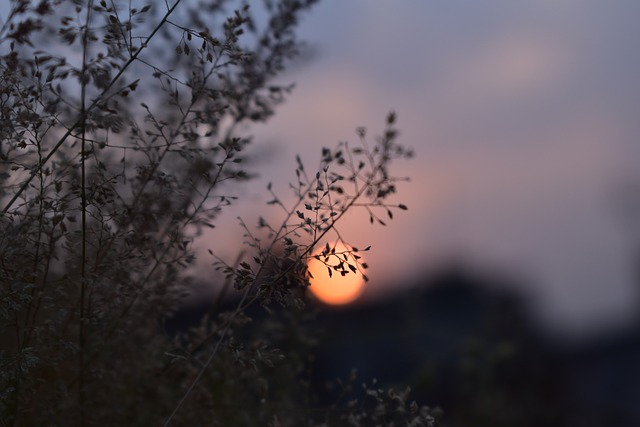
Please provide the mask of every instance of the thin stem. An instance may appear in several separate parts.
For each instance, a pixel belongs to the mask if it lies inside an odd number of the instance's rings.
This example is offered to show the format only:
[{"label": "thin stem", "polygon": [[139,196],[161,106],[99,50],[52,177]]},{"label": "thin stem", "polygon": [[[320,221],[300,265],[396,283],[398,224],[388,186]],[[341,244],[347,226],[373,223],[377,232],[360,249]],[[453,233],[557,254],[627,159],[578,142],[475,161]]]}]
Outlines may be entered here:
[{"label": "thin stem", "polygon": [[85,401],[84,384],[85,331],[85,310],[87,286],[86,269],[87,227],[87,208],[86,185],[86,102],[87,71],[88,39],[91,21],[91,13],[93,6],[93,1],[91,0],[88,5],[85,26],[82,41],[82,49],[81,96],[81,121],[80,125],[81,135],[81,233],[81,276],[79,322],[79,338],[78,336],[80,355],[80,378],[78,399],[80,415],[80,425],[84,425],[84,405]]},{"label": "thin stem", "polygon": [[[258,296],[254,295],[247,301],[251,292],[257,286],[257,280],[254,280],[252,284],[246,289],[234,312],[228,320],[209,356],[170,415],[165,422],[163,427],[167,427],[202,377],[204,373],[213,360],[233,323],[232,319],[245,310],[257,300]],[[355,205],[357,201],[373,183],[374,179],[377,174],[384,166],[384,159],[381,159],[379,164],[372,165],[372,173],[363,186],[359,188],[350,201],[335,218],[327,228],[321,231],[319,235],[315,235],[312,243],[299,255],[298,259],[304,259],[313,249],[318,242],[321,241],[328,232],[335,228],[335,224]],[[278,231],[274,236],[266,253],[271,253],[275,245],[279,240],[282,232],[288,229],[286,225],[295,212],[297,207],[303,202],[304,196],[320,179],[315,177],[310,183],[307,178],[308,185],[307,191],[301,192],[298,200],[283,221]],[[274,282],[279,280],[291,271],[295,263],[279,273]],[[265,263],[263,263],[256,274],[257,279],[264,268]]]}]

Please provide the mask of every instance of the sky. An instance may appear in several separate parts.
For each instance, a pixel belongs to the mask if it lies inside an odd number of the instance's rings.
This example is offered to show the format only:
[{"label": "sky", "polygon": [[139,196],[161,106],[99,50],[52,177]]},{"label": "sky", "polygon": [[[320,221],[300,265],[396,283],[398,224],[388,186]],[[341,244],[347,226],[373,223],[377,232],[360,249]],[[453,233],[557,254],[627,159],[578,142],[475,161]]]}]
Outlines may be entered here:
[{"label": "sky", "polygon": [[[351,216],[343,225],[343,234],[357,246],[373,245],[368,257],[371,279],[363,298],[381,298],[412,278],[453,259],[461,259],[479,269],[513,275],[516,289],[526,296],[541,323],[556,332],[588,333],[618,326],[635,316],[640,302],[636,260],[640,254],[640,222],[628,212],[640,193],[626,190],[639,184],[640,136],[640,28],[635,20],[640,14],[640,3],[633,1],[541,0],[533,2],[498,1],[324,0],[301,22],[300,34],[310,45],[310,54],[282,77],[298,85],[288,101],[266,126],[252,129],[256,143],[266,151],[259,169],[262,182],[273,181],[275,190],[287,194],[287,182],[293,181],[296,153],[309,165],[317,164],[321,148],[345,140],[356,142],[355,127],[363,125],[372,133],[380,131],[387,111],[397,110],[403,143],[415,148],[416,158],[398,163],[399,174],[410,176],[411,182],[399,186],[397,201],[410,207],[386,227],[370,227],[366,214]],[[269,199],[265,190],[258,185],[245,190],[244,196],[257,206]],[[251,215],[248,207],[239,214]]]},{"label": "sky", "polygon": [[296,82],[296,89],[270,122],[246,130],[253,135],[259,181],[236,190],[243,202],[222,216],[223,224],[199,243],[202,248],[212,248],[232,263],[238,248],[226,243],[240,240],[239,214],[251,225],[257,211],[277,219],[280,212],[265,210],[267,181],[285,200],[293,180],[296,154],[309,166],[317,164],[322,147],[346,140],[356,143],[355,127],[366,126],[371,134],[381,131],[387,111],[397,111],[402,142],[415,150],[416,158],[398,163],[398,174],[412,179],[400,185],[396,201],[409,207],[385,227],[369,225],[367,214],[348,216],[342,226],[342,235],[355,246],[373,246],[367,257],[370,281],[362,297],[366,302],[381,298],[448,261],[461,260],[481,270],[514,276],[514,289],[526,296],[538,320],[550,330],[562,333],[587,334],[624,324],[639,313],[640,205],[640,119],[640,25],[640,2],[633,0],[541,0],[525,2],[509,0],[322,0],[302,21],[299,33],[308,43],[309,51],[280,78],[281,82]]}]

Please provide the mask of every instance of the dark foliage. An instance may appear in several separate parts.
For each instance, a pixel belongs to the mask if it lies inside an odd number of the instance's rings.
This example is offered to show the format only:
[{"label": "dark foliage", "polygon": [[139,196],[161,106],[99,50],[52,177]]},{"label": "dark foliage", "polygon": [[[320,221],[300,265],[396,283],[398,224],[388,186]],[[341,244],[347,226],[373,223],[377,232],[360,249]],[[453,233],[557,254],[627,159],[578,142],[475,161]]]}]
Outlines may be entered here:
[{"label": "dark foliage", "polygon": [[[275,227],[262,218],[257,229],[245,226],[250,254],[235,265],[216,264],[222,273],[238,292],[237,305],[210,314],[206,321],[174,340],[167,336],[158,324],[188,290],[189,268],[195,257],[193,243],[207,227],[213,227],[222,209],[236,202],[231,189],[253,176],[241,163],[252,144],[237,129],[270,118],[292,87],[273,81],[302,46],[293,32],[301,16],[315,0],[264,1],[262,14],[256,14],[246,5],[234,10],[230,1],[159,1],[146,4],[138,1],[12,0],[11,11],[0,30],[0,228],[0,415],[2,426],[51,425],[394,425],[432,425],[430,409],[407,403],[406,394],[367,389],[371,405],[356,404],[317,407],[304,376],[306,354],[314,347],[313,335],[300,319],[309,314],[303,290],[308,286],[306,261],[317,242],[330,234],[341,241],[336,225],[347,212],[365,208],[372,222],[384,223],[379,213],[392,217],[391,210],[407,208],[387,202],[398,181],[390,172],[391,161],[411,154],[397,142],[394,113],[389,115],[383,135],[369,146],[364,129],[358,130],[360,143],[323,149],[321,168],[308,173],[300,160],[296,161],[295,201],[287,204],[274,194],[271,204],[283,208],[283,221]],[[346,256],[336,268],[341,274],[367,267]],[[274,315],[253,324],[247,310],[258,306]],[[335,256],[328,247],[325,257]]]}]

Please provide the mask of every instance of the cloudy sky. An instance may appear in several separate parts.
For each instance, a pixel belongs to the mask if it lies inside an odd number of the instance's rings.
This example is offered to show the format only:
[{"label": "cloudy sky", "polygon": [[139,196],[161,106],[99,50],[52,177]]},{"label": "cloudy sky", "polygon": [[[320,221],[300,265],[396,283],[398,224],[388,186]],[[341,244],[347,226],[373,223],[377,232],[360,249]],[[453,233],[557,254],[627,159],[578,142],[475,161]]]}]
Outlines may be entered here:
[{"label": "cloudy sky", "polygon": [[[410,176],[412,181],[400,187],[397,200],[410,207],[387,227],[369,227],[366,215],[351,217],[344,225],[345,235],[357,245],[373,244],[370,258],[372,281],[364,297],[375,297],[415,275],[457,256],[483,268],[514,274],[544,323],[561,331],[584,331],[613,326],[634,315],[640,298],[632,261],[640,256],[640,224],[625,213],[637,194],[624,189],[639,183],[640,143],[640,25],[640,2],[619,0],[451,1],[324,0],[303,21],[300,32],[313,48],[311,59],[293,68],[283,79],[297,82],[295,93],[266,127],[255,129],[256,142],[269,149],[259,173],[285,195],[287,182],[293,178],[294,157],[297,152],[310,164],[316,164],[320,148],[344,140],[356,141],[354,129],[361,124],[373,132],[381,129],[386,111],[397,110],[404,143],[416,149],[416,159],[399,164],[401,174]],[[268,196],[258,185],[245,195],[258,204],[266,201]]]}]

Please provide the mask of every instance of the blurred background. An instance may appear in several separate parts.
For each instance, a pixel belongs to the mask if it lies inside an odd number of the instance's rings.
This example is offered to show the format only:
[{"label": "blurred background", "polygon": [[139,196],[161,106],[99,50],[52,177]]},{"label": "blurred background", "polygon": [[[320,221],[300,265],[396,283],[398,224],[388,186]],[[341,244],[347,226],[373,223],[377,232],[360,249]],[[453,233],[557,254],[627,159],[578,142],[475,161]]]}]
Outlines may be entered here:
[{"label": "blurred background", "polygon": [[369,225],[366,213],[352,215],[343,225],[343,235],[356,246],[373,245],[368,257],[371,280],[362,298],[368,302],[393,293],[437,266],[453,260],[515,276],[513,291],[524,296],[537,321],[552,334],[583,336],[606,331],[634,321],[640,301],[637,271],[640,247],[640,177],[638,173],[640,114],[640,28],[636,24],[640,4],[628,1],[610,2],[570,0],[551,0],[515,4],[509,1],[349,1],[322,0],[303,21],[299,29],[309,48],[281,80],[297,84],[289,100],[263,128],[253,128],[259,180],[240,190],[244,202],[224,217],[231,224],[202,242],[234,257],[238,249],[215,244],[242,233],[235,216],[245,216],[249,225],[256,209],[270,213],[264,204],[270,197],[264,187],[269,180],[283,199],[289,194],[288,183],[293,180],[296,154],[312,169],[318,162],[321,148],[345,140],[356,143],[355,127],[366,126],[371,134],[382,131],[385,114],[392,109],[398,112],[403,143],[415,149],[415,159],[397,163],[398,175],[410,177],[411,182],[399,185],[397,201],[410,207],[386,227]]},{"label": "blurred background", "polygon": [[[392,109],[398,112],[403,142],[415,149],[416,158],[396,165],[411,181],[399,186],[397,201],[410,207],[386,227],[368,225],[367,214],[350,216],[343,224],[342,235],[355,246],[373,245],[367,257],[371,280],[358,302],[340,309],[325,307],[319,323],[326,327],[318,362],[319,376],[346,375],[355,366],[366,380],[377,375],[382,382],[412,385],[418,396],[443,407],[451,425],[615,425],[639,425],[637,399],[640,394],[640,371],[635,361],[640,357],[640,177],[638,173],[640,122],[640,44],[640,3],[631,1],[540,0],[535,2],[489,1],[441,1],[321,0],[299,29],[309,48],[282,80],[297,83],[292,96],[267,125],[253,130],[260,183],[273,182],[273,189],[286,200],[297,154],[311,167],[319,161],[321,148],[345,140],[356,141],[355,126],[367,126],[371,135],[382,130],[385,114]],[[218,242],[235,242],[242,233],[235,217],[239,214],[251,225],[253,212],[263,213],[269,195],[260,184],[240,189],[244,202],[223,218],[231,226],[220,227],[201,243],[232,260],[238,249],[231,244],[223,249]]]}]

